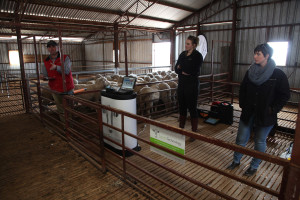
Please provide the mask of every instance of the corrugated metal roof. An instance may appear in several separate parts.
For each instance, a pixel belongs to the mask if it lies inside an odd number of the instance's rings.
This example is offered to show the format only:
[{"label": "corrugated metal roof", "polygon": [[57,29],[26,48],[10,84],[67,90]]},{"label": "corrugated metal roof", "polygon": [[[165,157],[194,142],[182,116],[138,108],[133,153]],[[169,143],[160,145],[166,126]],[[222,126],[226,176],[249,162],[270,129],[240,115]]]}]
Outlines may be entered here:
[{"label": "corrugated metal roof", "polygon": [[147,27],[160,28],[165,28],[166,26],[170,26],[170,23],[165,22],[161,22],[149,20],[137,18],[135,20],[130,23],[130,25],[141,26]]},{"label": "corrugated metal roof", "polygon": [[[60,4],[66,7],[66,8],[55,6],[40,5],[33,3],[27,3],[25,13],[27,15],[73,19],[93,21],[114,23],[120,16],[116,14],[105,13],[72,9],[68,8],[68,5],[76,6],[80,6],[88,8],[96,8],[108,10],[116,12],[126,12],[129,8],[129,12],[135,14],[140,14],[146,7],[152,3],[145,0],[140,0],[137,4],[135,0],[121,0],[117,1],[113,0],[106,1],[92,0],[88,1],[82,0],[57,0],[55,1],[50,1],[48,2]],[[170,7],[157,3],[145,11],[142,15],[147,16],[170,20],[179,21],[191,14],[191,12],[186,11]],[[141,26],[145,26],[161,28],[169,28],[173,25],[171,23],[161,22],[147,19],[139,20],[135,19],[132,25]],[[200,9],[203,5],[207,4],[210,0],[201,1],[193,0],[177,0],[176,4],[190,7],[196,9]],[[16,5],[15,1],[3,0],[0,4],[1,8],[1,12],[10,13],[14,13],[15,5]],[[169,0],[167,2],[175,2]]]},{"label": "corrugated metal roof", "polygon": [[204,0],[198,1],[200,0],[179,0],[173,1],[175,0],[164,0],[164,2],[168,2],[175,3],[179,5],[181,5],[195,9],[199,9],[203,7],[212,1],[210,0]]},{"label": "corrugated metal roof", "polygon": [[[162,5],[156,4],[155,4],[152,6],[143,13],[143,15],[156,17],[166,19],[172,20],[179,21],[184,18],[191,14],[191,12],[186,11]],[[134,12],[133,8],[130,12]],[[144,6],[143,9],[145,8]]]}]

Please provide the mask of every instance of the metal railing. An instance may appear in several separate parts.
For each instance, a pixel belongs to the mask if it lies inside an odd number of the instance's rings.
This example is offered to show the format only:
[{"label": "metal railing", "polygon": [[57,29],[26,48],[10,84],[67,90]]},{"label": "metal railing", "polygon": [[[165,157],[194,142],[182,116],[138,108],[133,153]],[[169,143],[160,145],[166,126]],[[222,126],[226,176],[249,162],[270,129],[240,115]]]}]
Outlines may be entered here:
[{"label": "metal railing", "polygon": [[[141,178],[137,176],[129,169],[129,165],[149,176],[153,179],[170,188],[182,195],[188,198],[195,199],[194,197],[156,175],[153,175],[151,172],[135,163],[125,157],[125,151],[127,151],[158,167],[171,173],[176,176],[205,189],[226,199],[234,199],[234,198],[218,190],[180,172],[158,161],[148,157],[127,147],[124,142],[125,135],[129,136],[136,139],[144,144],[155,147],[196,165],[210,170],[218,174],[260,190],[270,194],[277,197],[283,196],[286,179],[287,169],[290,161],[270,155],[252,150],[214,138],[184,130],[156,121],[127,112],[91,102],[72,96],[65,96],[64,102],[66,126],[67,140],[80,149],[94,161],[101,165],[103,170],[115,168],[119,169],[119,174],[123,176],[124,180],[129,181],[133,179],[151,189],[164,198],[170,199],[167,195],[163,194],[149,183],[145,183]],[[267,187],[225,171],[200,161],[196,160],[191,157],[177,153],[159,145],[152,143],[148,140],[132,133],[125,131],[124,126],[124,118],[127,117],[138,120],[140,122],[156,126],[177,133],[200,140],[206,143],[234,151],[240,152],[244,154],[258,158],[277,165],[283,166],[283,172],[280,192]],[[121,115],[121,128],[116,127],[102,121],[102,110],[104,109]],[[103,135],[103,125],[120,132],[122,135],[122,142],[118,143],[110,138]],[[85,106],[95,110],[97,114],[93,116],[79,112],[74,108],[74,104]],[[104,145],[104,139],[122,148],[121,156],[107,149]],[[80,134],[78,127],[73,122],[76,118],[84,121],[86,125],[79,123],[83,130],[87,130],[92,127],[94,138],[89,135],[85,135],[83,131]],[[104,155],[108,153],[122,161],[121,165],[117,167],[116,163]]]}]

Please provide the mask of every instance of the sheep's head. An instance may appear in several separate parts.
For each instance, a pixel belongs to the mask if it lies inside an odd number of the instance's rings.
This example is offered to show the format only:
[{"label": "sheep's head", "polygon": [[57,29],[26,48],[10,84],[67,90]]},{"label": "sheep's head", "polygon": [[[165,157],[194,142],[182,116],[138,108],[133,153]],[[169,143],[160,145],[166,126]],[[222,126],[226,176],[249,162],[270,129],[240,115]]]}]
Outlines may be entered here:
[{"label": "sheep's head", "polygon": [[155,78],[153,78],[149,81],[152,82],[157,82],[159,81]]},{"label": "sheep's head", "polygon": [[96,77],[96,79],[99,78],[105,77],[103,75],[99,74],[97,74]]},{"label": "sheep's head", "polygon": [[166,72],[164,71],[162,71],[160,75],[164,77],[165,75],[166,77]]},{"label": "sheep's head", "polygon": [[155,75],[155,78],[159,81],[163,80],[162,79],[162,76],[160,75]]},{"label": "sheep's head", "polygon": [[149,76],[145,76],[144,79],[146,82],[150,82],[151,78]]}]

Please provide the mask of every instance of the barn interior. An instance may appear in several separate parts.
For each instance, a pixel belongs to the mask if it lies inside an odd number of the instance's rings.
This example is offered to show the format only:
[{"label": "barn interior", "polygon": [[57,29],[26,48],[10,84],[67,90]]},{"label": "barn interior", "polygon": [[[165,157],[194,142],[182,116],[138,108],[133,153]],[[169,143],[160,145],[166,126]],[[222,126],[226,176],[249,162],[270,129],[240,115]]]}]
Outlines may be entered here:
[{"label": "barn interior", "polygon": [[[123,0],[117,1],[47,0],[2,0],[0,4],[0,121],[1,128],[0,141],[0,199],[246,199],[288,199],[299,200],[300,190],[300,64],[300,0]],[[277,123],[267,138],[267,148],[265,153],[254,150],[254,135],[252,134],[247,145],[242,147],[235,144],[242,110],[239,105],[239,95],[240,85],[249,67],[253,62],[253,49],[261,43],[267,43],[274,48],[273,59],[288,79],[291,97],[277,116]],[[191,35],[201,39],[197,50],[202,53],[203,61],[199,74],[200,90],[197,101],[198,119],[198,130],[193,132],[189,115],[184,129],[179,127],[178,76],[174,70],[179,56],[185,49],[185,41]],[[45,61],[49,56],[47,45],[50,40],[55,41],[61,57],[68,56],[72,62],[71,69],[75,93],[63,96],[63,113],[58,111],[53,95],[58,93],[48,86],[49,79],[41,77]],[[252,177],[242,176],[250,165],[253,156],[262,159],[259,169]],[[235,150],[244,154],[239,167],[228,171]],[[124,87],[129,77],[136,79],[132,91],[121,94],[115,92]],[[223,104],[227,114],[221,116],[219,109]],[[66,93],[66,80],[62,75],[62,87]],[[157,135],[168,138],[170,142],[158,140]],[[64,74],[64,61],[62,61],[62,73]]]}]

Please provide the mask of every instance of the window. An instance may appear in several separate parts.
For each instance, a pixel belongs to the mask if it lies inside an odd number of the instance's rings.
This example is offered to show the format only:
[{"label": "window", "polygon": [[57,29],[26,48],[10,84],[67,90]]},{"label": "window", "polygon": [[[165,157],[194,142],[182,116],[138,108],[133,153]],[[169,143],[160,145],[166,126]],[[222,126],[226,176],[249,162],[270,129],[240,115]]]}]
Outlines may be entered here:
[{"label": "window", "polygon": [[[162,42],[160,43],[153,43],[152,48],[152,65],[155,66],[170,66],[170,51],[171,43],[169,42]],[[157,71],[161,70],[165,70],[163,69],[158,69]],[[166,69],[168,69],[167,67]]]},{"label": "window", "polygon": [[9,61],[11,66],[20,66],[19,55],[19,54],[18,50],[9,50]]},{"label": "window", "polygon": [[268,42],[268,43],[273,49],[273,54],[272,58],[275,62],[277,66],[286,66],[286,62],[288,49],[288,42]]}]

